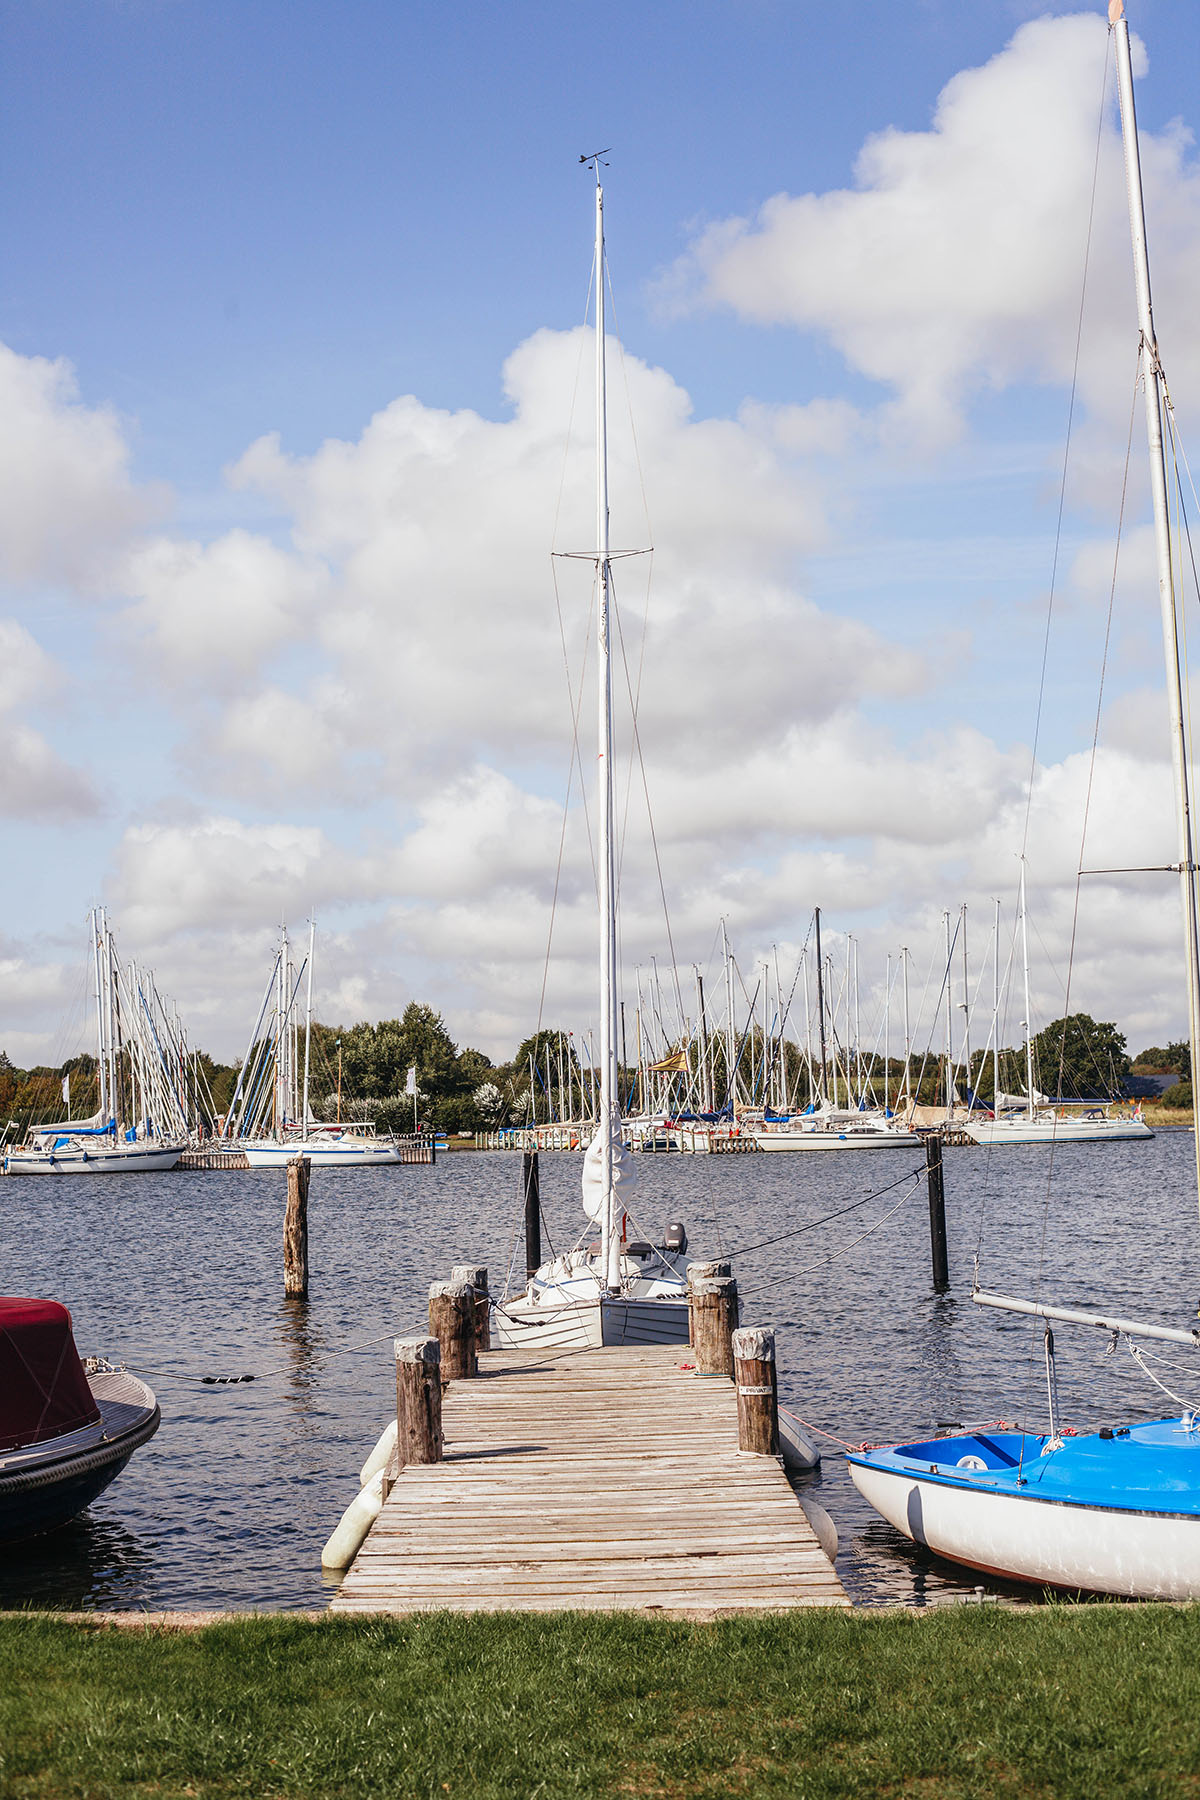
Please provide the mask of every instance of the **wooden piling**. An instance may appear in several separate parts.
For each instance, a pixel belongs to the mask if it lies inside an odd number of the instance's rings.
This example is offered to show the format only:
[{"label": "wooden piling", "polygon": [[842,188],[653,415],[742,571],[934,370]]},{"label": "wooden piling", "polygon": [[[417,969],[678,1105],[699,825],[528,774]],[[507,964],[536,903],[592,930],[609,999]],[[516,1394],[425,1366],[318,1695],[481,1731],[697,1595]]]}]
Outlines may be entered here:
[{"label": "wooden piling", "polygon": [[774,1331],[768,1327],[746,1327],[733,1332],[733,1350],[737,1396],[739,1449],[753,1454],[774,1456],[779,1454],[777,1379]]},{"label": "wooden piling", "polygon": [[949,1287],[948,1254],[946,1231],[942,1147],[940,1135],[936,1132],[925,1138],[933,1284],[935,1292],[946,1292]]},{"label": "wooden piling", "polygon": [[287,1164],[287,1198],[283,1235],[285,1290],[286,1295],[307,1296],[309,1280],[308,1255],[307,1204],[311,1164],[309,1157],[290,1158]]},{"label": "wooden piling", "polygon": [[397,1470],[407,1465],[441,1462],[443,1455],[441,1353],[439,1341],[432,1337],[394,1341],[396,1369],[397,1441],[395,1460]]},{"label": "wooden piling", "polygon": [[524,1199],[524,1210],[527,1280],[531,1279],[541,1265],[540,1190],[538,1152],[534,1151],[524,1151],[522,1159],[522,1188]]},{"label": "wooden piling", "polygon": [[451,1271],[451,1282],[469,1282],[475,1293],[475,1342],[477,1351],[490,1350],[490,1308],[488,1267],[480,1265],[455,1265]]},{"label": "wooden piling", "polygon": [[686,1276],[689,1305],[689,1329],[688,1344],[693,1347],[695,1342],[692,1320],[691,1301],[691,1286],[694,1280],[699,1280],[731,1276],[731,1264],[729,1259],[719,1259],[705,1262],[694,1262],[687,1265]]},{"label": "wooden piling", "polygon": [[474,1284],[461,1280],[432,1284],[429,1291],[429,1330],[438,1340],[441,1350],[441,1374],[445,1381],[474,1377],[477,1373],[476,1334],[476,1302]]},{"label": "wooden piling", "polygon": [[700,1374],[732,1377],[734,1373],[732,1338],[739,1319],[737,1281],[727,1275],[690,1280],[688,1289],[690,1333]]}]

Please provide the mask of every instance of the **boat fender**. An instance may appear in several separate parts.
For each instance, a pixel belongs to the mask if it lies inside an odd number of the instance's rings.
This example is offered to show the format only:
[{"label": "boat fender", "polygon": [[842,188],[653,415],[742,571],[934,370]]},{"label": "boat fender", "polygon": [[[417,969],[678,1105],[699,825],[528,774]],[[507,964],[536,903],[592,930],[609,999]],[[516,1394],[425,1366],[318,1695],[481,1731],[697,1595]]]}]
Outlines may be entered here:
[{"label": "boat fender", "polygon": [[365,1488],[378,1471],[385,1468],[396,1446],[398,1429],[397,1421],[394,1417],[385,1428],[360,1471],[360,1488]]},{"label": "boat fender", "polygon": [[323,1549],[321,1560],[323,1569],[344,1570],[350,1566],[383,1506],[383,1470],[381,1469],[361,1491],[345,1511]]},{"label": "boat fender", "polygon": [[837,1528],[829,1513],[817,1502],[804,1493],[797,1497],[821,1548],[830,1563],[836,1562],[839,1544]]}]

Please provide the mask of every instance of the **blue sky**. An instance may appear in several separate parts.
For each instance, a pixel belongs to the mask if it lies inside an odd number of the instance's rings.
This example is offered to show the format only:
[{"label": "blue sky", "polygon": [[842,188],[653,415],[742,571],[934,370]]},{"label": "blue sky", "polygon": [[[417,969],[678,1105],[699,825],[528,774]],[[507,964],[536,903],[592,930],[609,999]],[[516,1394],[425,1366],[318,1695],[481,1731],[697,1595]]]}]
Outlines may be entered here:
[{"label": "blue sky", "polygon": [[[698,711],[722,711],[721,666],[740,664],[722,771],[658,747],[660,787],[678,819],[707,790],[713,828],[681,824],[676,862],[691,957],[705,955],[716,916],[734,917],[746,959],[803,939],[807,909],[824,902],[878,954],[1000,883],[1021,807],[1009,790],[1029,758],[1080,256],[1056,231],[1019,148],[1042,131],[1046,170],[1060,149],[1052,109],[1031,126],[1020,81],[1061,54],[1050,37],[1004,60],[1023,25],[1081,9],[990,0],[804,7],[747,0],[608,7],[602,19],[551,5],[193,4],[185,0],[41,0],[0,6],[0,339],[17,358],[69,362],[78,394],[45,402],[56,417],[103,419],[119,469],[96,507],[135,514],[99,560],[71,478],[49,457],[43,499],[87,544],[68,569],[54,549],[12,551],[0,607],[33,641],[17,713],[61,766],[46,805],[9,799],[0,927],[14,1055],[46,1039],[83,910],[100,897],[220,1050],[240,1041],[272,920],[317,906],[331,927],[329,1008],[387,1014],[414,991],[444,1008],[457,1032],[498,1051],[527,1017],[544,884],[504,848],[562,789],[552,725],[516,695],[512,731],[464,701],[461,758],[450,751],[479,596],[504,558],[496,605],[514,608],[514,636],[555,632],[546,568],[518,557],[550,536],[504,363],[528,341],[526,408],[567,335],[583,320],[592,221],[579,152],[608,145],[609,250],[623,345],[691,398],[686,427],[648,371],[632,383],[664,462],[643,468],[668,590],[660,648],[685,640]],[[995,83],[967,90],[965,144],[976,107],[998,187],[1027,181],[1032,260],[992,315],[969,283],[989,232],[964,208],[960,271],[927,298],[955,330],[955,280],[975,308],[975,337],[928,397],[907,380],[904,342],[877,366],[869,345],[889,337],[887,296],[870,313],[871,219],[825,202],[871,189],[858,157],[883,132],[924,142],[945,84],[993,62]],[[1114,420],[1128,400],[1128,369],[1104,388],[1096,355],[1081,400],[1045,719],[1049,842],[1068,838],[1095,698],[1097,583],[1113,521]],[[1143,132],[1164,144],[1194,120],[1200,47],[1193,4],[1138,0],[1128,10],[1151,58],[1137,95]],[[1200,356],[1187,297],[1197,215],[1189,144],[1155,175],[1151,224],[1166,247],[1158,324],[1186,403]],[[1131,591],[1109,677],[1118,700],[1112,828],[1161,772],[1138,764],[1159,669],[1155,618]],[[1171,1024],[1172,908],[1156,902],[1127,982],[1105,954],[1123,914],[1117,894],[1097,925],[1089,1001],[1144,1035]],[[528,509],[527,543],[486,545],[444,582],[411,533],[462,537],[476,522],[463,442],[495,488],[498,518]],[[844,294],[759,215],[773,195],[815,196],[830,234],[810,255],[869,271]],[[394,521],[384,500],[360,532],[352,487],[401,479],[367,427],[402,395],[415,396]],[[889,769],[914,809],[891,851],[882,808],[806,806],[803,777],[821,751],[822,782],[880,794]],[[1100,324],[1125,320],[1128,248],[1114,225],[1095,263]],[[1042,871],[1048,938],[1063,951],[1070,870],[1047,854]],[[740,824],[734,794],[766,790],[752,751],[761,726],[763,761],[801,772]],[[705,564],[688,565],[689,512],[673,485],[696,453],[695,524],[712,528]],[[193,886],[212,819],[230,824],[228,874]],[[445,729],[388,735],[442,679]],[[459,849],[479,810],[508,822],[467,871]],[[582,912],[560,1004],[587,1010]],[[932,211],[953,204],[953,147],[922,174]],[[253,656],[237,627],[278,579]],[[748,274],[719,233],[737,218],[758,259]],[[423,805],[461,824],[436,851]],[[641,957],[657,947],[650,908],[630,929]],[[201,573],[181,588],[181,544],[197,545]],[[345,483],[322,446],[357,446]],[[507,440],[461,425],[468,414],[515,428]],[[66,801],[63,769],[92,784],[91,800]],[[794,704],[778,666],[783,645],[797,660]],[[708,575],[715,591],[692,616],[683,601]],[[252,846],[275,831],[279,848],[258,870]],[[764,317],[753,283],[785,295]],[[4,454],[20,467],[31,454],[16,432]],[[229,665],[203,631],[208,606]],[[241,460],[273,432],[279,452]],[[731,497],[717,533],[711,495]],[[907,272],[896,287],[920,318]],[[740,527],[765,490],[763,521]],[[1070,573],[1091,555],[1091,587]]]}]

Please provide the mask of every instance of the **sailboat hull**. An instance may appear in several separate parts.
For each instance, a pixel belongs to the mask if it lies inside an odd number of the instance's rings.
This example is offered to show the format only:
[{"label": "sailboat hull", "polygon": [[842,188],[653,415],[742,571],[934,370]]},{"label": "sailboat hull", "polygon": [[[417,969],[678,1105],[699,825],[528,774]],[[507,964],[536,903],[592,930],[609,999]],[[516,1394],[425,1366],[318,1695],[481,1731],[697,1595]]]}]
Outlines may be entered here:
[{"label": "sailboat hull", "polygon": [[1098,1143],[1152,1138],[1155,1133],[1141,1121],[1130,1118],[1033,1118],[1022,1117],[1011,1120],[999,1119],[967,1122],[964,1129],[975,1143],[988,1146],[1042,1143]]},{"label": "sailboat hull", "polygon": [[523,1298],[514,1301],[494,1302],[491,1309],[491,1341],[495,1347],[514,1349],[595,1349],[625,1345],[688,1344],[688,1307],[686,1299],[673,1300],[614,1297],[559,1304],[531,1304]]},{"label": "sailboat hull", "polygon": [[840,1132],[827,1126],[808,1130],[765,1131],[753,1134],[760,1150],[778,1152],[799,1152],[908,1149],[918,1149],[922,1141],[916,1134],[903,1131],[871,1130],[848,1130]]},{"label": "sailboat hull", "polygon": [[380,1166],[400,1164],[401,1153],[398,1145],[380,1140],[356,1140],[316,1139],[278,1142],[267,1140],[245,1142],[230,1152],[244,1154],[250,1168],[279,1167],[298,1157],[305,1157],[315,1166]]},{"label": "sailboat hull", "polygon": [[8,1152],[4,1160],[4,1172],[12,1175],[159,1172],[175,1169],[182,1156],[184,1145],[100,1143],[96,1140],[77,1140],[58,1149],[19,1149]]},{"label": "sailboat hull", "polygon": [[[997,1434],[935,1440],[926,1444],[855,1453],[848,1457],[852,1479],[862,1496],[901,1533],[939,1555],[977,1571],[1035,1585],[1140,1598],[1185,1600],[1200,1598],[1200,1435],[1176,1419],[1138,1427],[1105,1440],[1093,1435],[1046,1448],[1046,1439],[1027,1437],[1022,1458],[1018,1438]],[[1002,1461],[1006,1448],[1017,1460]],[[979,1468],[962,1467],[961,1456]]]}]

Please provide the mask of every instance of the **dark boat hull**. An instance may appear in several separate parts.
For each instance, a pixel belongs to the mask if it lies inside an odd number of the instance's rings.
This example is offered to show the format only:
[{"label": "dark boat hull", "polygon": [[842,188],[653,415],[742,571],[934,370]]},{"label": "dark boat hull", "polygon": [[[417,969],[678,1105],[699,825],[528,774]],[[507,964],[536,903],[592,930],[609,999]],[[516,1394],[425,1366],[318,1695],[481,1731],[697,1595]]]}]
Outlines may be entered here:
[{"label": "dark boat hull", "polygon": [[119,1474],[135,1450],[156,1433],[161,1411],[149,1387],[125,1372],[106,1371],[88,1377],[102,1415],[98,1423],[0,1459],[0,1544],[16,1543],[59,1528],[83,1511]]}]

